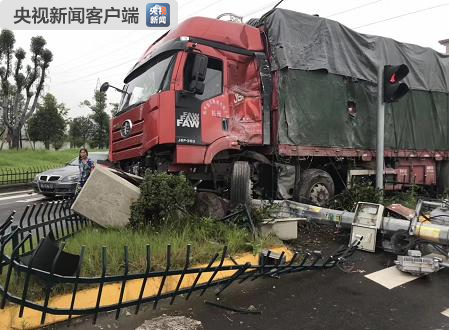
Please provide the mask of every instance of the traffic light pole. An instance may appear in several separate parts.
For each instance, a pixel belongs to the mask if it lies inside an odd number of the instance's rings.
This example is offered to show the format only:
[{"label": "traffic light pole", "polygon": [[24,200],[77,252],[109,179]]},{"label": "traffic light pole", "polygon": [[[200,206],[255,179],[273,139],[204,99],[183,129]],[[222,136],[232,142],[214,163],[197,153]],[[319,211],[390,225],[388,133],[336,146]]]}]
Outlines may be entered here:
[{"label": "traffic light pole", "polygon": [[377,97],[378,101],[377,122],[377,139],[376,162],[376,188],[383,191],[384,187],[383,181],[384,169],[384,137],[385,109],[385,105],[383,97],[383,83],[384,65],[379,66],[377,80],[378,84],[378,93]]},{"label": "traffic light pole", "polygon": [[385,109],[385,103],[390,103],[398,101],[402,97],[410,90],[406,83],[401,83],[399,82],[408,75],[409,71],[408,66],[404,64],[396,65],[392,65],[388,64],[388,65],[378,67],[378,74],[377,78],[378,86],[378,100],[377,123],[377,139],[376,162],[376,188],[383,192],[384,186],[384,143]]}]

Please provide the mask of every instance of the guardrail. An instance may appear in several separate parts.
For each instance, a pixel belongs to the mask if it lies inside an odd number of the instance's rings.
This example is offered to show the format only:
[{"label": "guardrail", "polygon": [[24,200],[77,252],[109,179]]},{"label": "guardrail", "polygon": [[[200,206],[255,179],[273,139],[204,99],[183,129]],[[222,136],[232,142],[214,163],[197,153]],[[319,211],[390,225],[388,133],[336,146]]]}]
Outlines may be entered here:
[{"label": "guardrail", "polygon": [[45,167],[41,167],[19,168],[0,168],[0,186],[5,185],[11,185],[18,184],[31,183],[34,179],[36,175],[47,170],[58,167],[59,166],[49,166]]},{"label": "guardrail", "polygon": [[[20,306],[19,317],[23,316],[25,307],[41,312],[41,324],[45,324],[46,314],[65,315],[69,321],[73,316],[92,315],[94,324],[100,312],[115,311],[118,319],[122,309],[134,307],[137,315],[142,304],[152,303],[154,310],[161,299],[170,299],[171,305],[179,295],[185,295],[185,299],[189,299],[194,291],[199,291],[202,296],[211,287],[220,286],[216,294],[220,294],[234,282],[242,283],[246,281],[268,276],[272,277],[309,270],[329,269],[344,261],[354,253],[360,241],[343,247],[327,258],[323,258],[319,252],[308,252],[302,258],[296,252],[287,263],[283,252],[273,258],[274,254],[270,251],[260,257],[260,263],[254,264],[249,263],[239,264],[229,254],[225,245],[222,252],[213,255],[206,267],[194,267],[190,266],[191,248],[188,244],[185,253],[185,262],[183,267],[172,270],[172,256],[171,245],[167,246],[164,270],[153,270],[150,244],[146,246],[146,270],[140,273],[129,273],[129,264],[128,247],[124,245],[123,274],[107,275],[107,248],[103,247],[99,252],[101,256],[101,275],[90,277],[80,276],[84,258],[84,246],[81,249],[72,275],[62,274],[58,269],[58,264],[64,257],[64,242],[60,243],[50,259],[46,261],[47,269],[37,268],[37,259],[43,256],[39,251],[46,248],[44,242],[49,239],[57,241],[90,224],[90,221],[75,214],[70,209],[72,198],[53,203],[53,207],[48,205],[28,207],[16,223],[12,214],[0,228],[0,249],[2,260],[0,268],[6,268],[6,275],[0,286],[0,308],[4,308],[8,301]],[[52,290],[58,285],[70,286],[71,302],[66,306],[49,306]],[[75,303],[80,291],[80,285],[97,286],[95,304],[81,307]],[[110,304],[101,304],[106,286],[113,283],[121,286],[116,301]],[[43,300],[33,301],[28,298],[31,278],[38,279],[45,296]],[[24,284],[19,294],[10,290],[13,271],[17,273],[19,278],[24,279]],[[45,233],[45,229],[47,233],[38,245],[32,243],[35,237],[38,241],[40,233]],[[125,289],[133,283],[133,295],[125,295]],[[154,295],[144,294],[149,286],[154,286]],[[11,253],[6,253],[5,247],[12,243]],[[169,291],[167,283],[170,278],[174,280]],[[63,227],[71,230],[63,233]],[[23,258],[28,255],[28,260]]]}]

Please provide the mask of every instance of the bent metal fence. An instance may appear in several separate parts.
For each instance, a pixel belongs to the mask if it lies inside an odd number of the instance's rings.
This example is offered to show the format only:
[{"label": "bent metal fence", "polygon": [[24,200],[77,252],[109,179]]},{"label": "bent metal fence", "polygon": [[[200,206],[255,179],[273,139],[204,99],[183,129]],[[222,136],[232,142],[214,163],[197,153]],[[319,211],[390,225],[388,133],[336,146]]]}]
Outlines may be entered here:
[{"label": "bent metal fence", "polygon": [[0,168],[0,185],[9,185],[18,184],[31,183],[38,174],[45,171],[55,167],[56,166],[50,166],[46,167],[41,167],[19,168]]},{"label": "bent metal fence", "polygon": [[[307,253],[302,258],[296,252],[287,263],[284,253],[276,254],[269,251],[262,255],[259,262],[255,264],[248,262],[239,265],[229,254],[225,245],[221,253],[215,253],[205,267],[190,266],[191,247],[187,244],[184,267],[173,269],[171,261],[172,257],[171,245],[167,246],[164,270],[153,270],[150,244],[146,246],[146,270],[140,273],[129,273],[128,247],[124,246],[123,274],[107,275],[107,252],[104,246],[101,251],[101,275],[92,277],[81,276],[84,254],[84,246],[72,262],[76,265],[70,270],[59,265],[63,259],[74,256],[63,251],[65,242],[58,244],[44,264],[36,259],[42,259],[41,250],[49,249],[43,242],[48,241],[48,237],[56,242],[85,226],[91,222],[71,212],[69,208],[72,200],[63,200],[51,206],[35,206],[28,208],[15,227],[14,213],[0,228],[0,250],[2,257],[3,279],[0,285],[0,308],[4,308],[7,302],[20,305],[19,317],[23,316],[25,307],[41,312],[41,324],[45,323],[46,315],[50,314],[63,316],[70,321],[73,316],[92,315],[94,324],[99,313],[111,311],[115,311],[117,319],[122,309],[132,307],[137,315],[142,304],[152,303],[154,310],[161,299],[169,299],[169,303],[173,304],[176,298],[182,295],[188,300],[194,291],[199,291],[202,296],[209,288],[219,286],[216,295],[220,294],[234,282],[242,283],[265,277],[274,277],[309,270],[329,269],[344,261],[354,253],[360,241],[354,242],[349,246],[339,249],[331,256],[323,258],[318,251]],[[49,303],[53,288],[58,285],[70,286],[70,302],[66,306],[60,305],[54,306]],[[82,285],[95,286],[95,304],[81,307],[77,300]],[[40,301],[32,301],[29,297],[30,278],[38,278],[44,290],[44,298]],[[108,285],[120,285],[113,302],[105,303],[105,293]],[[10,291],[13,271],[24,280],[19,293]],[[38,235],[43,232],[47,229],[46,234],[37,247],[30,242],[40,239]],[[5,252],[5,246],[13,241],[10,254]],[[35,210],[43,209],[41,213]]]}]

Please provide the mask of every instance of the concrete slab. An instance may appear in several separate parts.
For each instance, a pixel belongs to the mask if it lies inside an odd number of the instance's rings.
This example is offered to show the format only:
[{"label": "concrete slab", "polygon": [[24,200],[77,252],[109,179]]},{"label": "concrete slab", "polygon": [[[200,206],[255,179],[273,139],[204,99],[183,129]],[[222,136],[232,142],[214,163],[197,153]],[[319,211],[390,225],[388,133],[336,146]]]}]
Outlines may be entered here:
[{"label": "concrete slab", "polygon": [[279,218],[277,219],[271,219],[263,221],[260,227],[262,236],[266,236],[270,234],[276,235],[279,239],[284,240],[290,240],[297,239],[298,234],[297,233],[298,221],[306,221],[306,218]]},{"label": "concrete slab", "polygon": [[97,166],[88,179],[72,206],[72,210],[86,217],[104,227],[123,227],[129,223],[130,213],[130,205],[140,197],[140,189],[136,186],[114,173],[109,169],[103,166]]},{"label": "concrete slab", "polygon": [[449,308],[446,309],[441,312],[442,316],[443,315],[447,317],[449,317]]},{"label": "concrete slab", "polygon": [[365,275],[365,277],[387,288],[388,289],[392,289],[399,286],[419,278],[419,276],[416,276],[406,273],[399,271],[396,266],[392,266],[378,271],[370,274]]}]

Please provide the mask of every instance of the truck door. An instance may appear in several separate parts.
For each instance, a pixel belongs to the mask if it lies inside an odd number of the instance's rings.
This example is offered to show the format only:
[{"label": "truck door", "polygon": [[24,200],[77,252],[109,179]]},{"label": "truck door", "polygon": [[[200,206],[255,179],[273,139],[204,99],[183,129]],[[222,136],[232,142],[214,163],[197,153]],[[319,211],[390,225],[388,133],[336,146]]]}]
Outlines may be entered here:
[{"label": "truck door", "polygon": [[[177,92],[176,101],[176,144],[207,145],[224,135],[223,131],[223,127],[221,119],[229,117],[227,110],[228,108],[224,94],[223,80],[224,80],[223,60],[208,56],[208,60],[206,76],[204,82],[204,91],[200,94],[181,92]],[[194,53],[188,53],[185,63],[183,77],[184,92],[188,83],[186,77],[190,76],[189,72],[192,68]]]},{"label": "truck door", "polygon": [[258,65],[254,57],[240,55],[227,61],[227,67],[228,71],[227,80],[231,118],[229,124],[230,133],[238,138],[238,140],[248,144],[255,145],[262,144],[263,137],[262,112],[261,86]]},{"label": "truck door", "polygon": [[[253,57],[234,54],[230,57],[225,58],[208,55],[208,62],[203,94],[187,94],[181,91],[176,92],[176,144],[209,145],[220,138],[226,136],[232,136],[245,144],[262,144],[262,114],[259,72],[256,61]],[[184,91],[186,82],[184,77],[188,77],[194,54],[186,54],[183,77]]]}]

